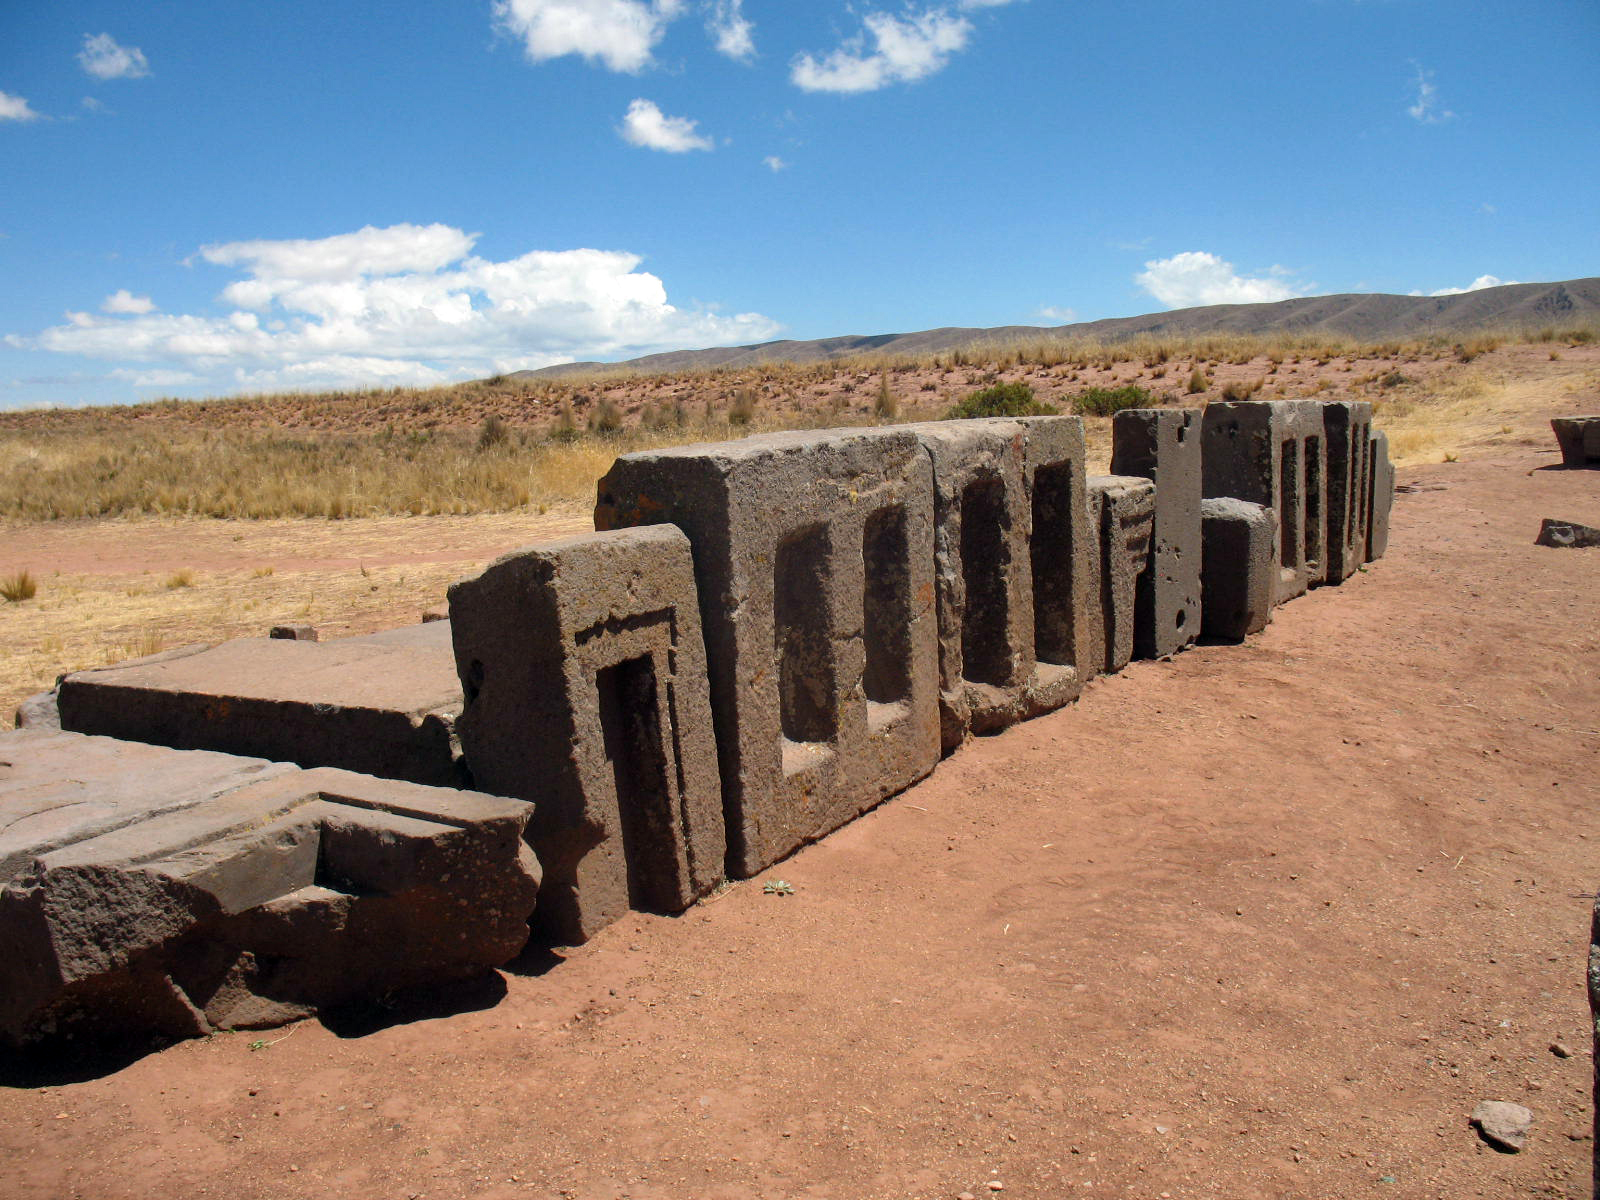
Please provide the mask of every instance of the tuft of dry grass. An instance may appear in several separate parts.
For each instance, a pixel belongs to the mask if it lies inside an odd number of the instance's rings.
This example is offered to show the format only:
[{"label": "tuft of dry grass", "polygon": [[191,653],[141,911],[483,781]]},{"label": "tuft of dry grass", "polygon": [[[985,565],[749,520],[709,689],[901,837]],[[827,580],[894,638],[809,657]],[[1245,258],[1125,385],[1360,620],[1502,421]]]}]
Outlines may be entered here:
[{"label": "tuft of dry grass", "polygon": [[0,598],[9,603],[17,603],[33,599],[37,593],[37,581],[26,568],[15,573],[0,578]]}]

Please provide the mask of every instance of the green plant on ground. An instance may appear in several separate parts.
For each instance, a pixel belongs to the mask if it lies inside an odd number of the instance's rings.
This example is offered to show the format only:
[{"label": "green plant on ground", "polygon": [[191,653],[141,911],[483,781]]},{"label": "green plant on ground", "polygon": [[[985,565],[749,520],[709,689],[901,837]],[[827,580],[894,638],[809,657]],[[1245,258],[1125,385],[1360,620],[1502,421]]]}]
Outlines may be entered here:
[{"label": "green plant on ground", "polygon": [[1037,400],[1031,386],[1020,382],[998,383],[975,392],[948,410],[944,419],[958,419],[1044,415],[1056,415],[1058,408]]},{"label": "green plant on ground", "polygon": [[37,594],[37,582],[28,570],[24,569],[13,574],[0,578],[0,597],[11,604],[31,599]]},{"label": "green plant on ground", "polygon": [[1092,387],[1075,397],[1073,403],[1075,410],[1081,415],[1106,417],[1127,409],[1156,406],[1157,401],[1150,391],[1136,385],[1129,384],[1116,388]]}]

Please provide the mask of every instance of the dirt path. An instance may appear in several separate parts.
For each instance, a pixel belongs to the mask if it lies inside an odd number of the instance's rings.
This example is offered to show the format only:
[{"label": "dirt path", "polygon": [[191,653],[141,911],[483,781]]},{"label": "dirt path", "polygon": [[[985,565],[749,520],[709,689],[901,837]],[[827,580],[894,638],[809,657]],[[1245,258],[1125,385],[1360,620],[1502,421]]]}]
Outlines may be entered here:
[{"label": "dirt path", "polygon": [[[1398,499],[1390,555],[1361,576],[1288,605],[1264,634],[1243,647],[1202,647],[1095,684],[1077,706],[963,748],[928,781],[822,843],[678,919],[633,916],[557,964],[534,960],[443,1012],[400,1006],[383,1022],[346,1021],[191,1042],[82,1082],[0,1088],[0,1192],[9,1197],[199,1197],[643,1200],[987,1196],[1131,1198],[1587,1196],[1590,1159],[1588,1019],[1582,984],[1588,913],[1600,865],[1600,551],[1542,550],[1531,543],[1542,515],[1600,524],[1600,473],[1529,471],[1553,458],[1547,449],[1401,472],[1426,488]],[[1487,1150],[1466,1124],[1479,1098],[1515,1099],[1537,1113],[1529,1149],[1514,1157]],[[793,897],[762,894],[775,878],[793,884]]]}]

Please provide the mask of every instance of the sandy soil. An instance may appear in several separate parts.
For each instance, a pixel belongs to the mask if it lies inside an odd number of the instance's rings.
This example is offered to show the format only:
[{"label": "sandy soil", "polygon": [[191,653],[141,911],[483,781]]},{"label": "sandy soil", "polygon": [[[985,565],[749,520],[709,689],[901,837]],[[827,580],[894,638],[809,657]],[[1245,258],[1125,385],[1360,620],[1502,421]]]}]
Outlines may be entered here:
[{"label": "sandy soil", "polygon": [[[579,950],[536,954],[467,995],[417,997],[284,1030],[192,1041],[126,1064],[9,1066],[0,1087],[0,1193],[8,1197],[453,1198],[886,1198],[980,1196],[1178,1198],[1587,1196],[1591,1067],[1583,973],[1589,908],[1600,871],[1600,551],[1545,550],[1531,543],[1543,515],[1600,524],[1600,473],[1539,470],[1556,459],[1551,446],[1402,471],[1389,556],[1339,589],[1322,589],[1280,610],[1270,629],[1242,647],[1206,646],[1095,683],[1076,706],[963,748],[923,784],[764,875],[678,917],[631,916]],[[1537,1113],[1529,1148],[1513,1157],[1486,1148],[1467,1124],[1480,1098],[1518,1100]],[[779,878],[794,895],[763,894]]]}]

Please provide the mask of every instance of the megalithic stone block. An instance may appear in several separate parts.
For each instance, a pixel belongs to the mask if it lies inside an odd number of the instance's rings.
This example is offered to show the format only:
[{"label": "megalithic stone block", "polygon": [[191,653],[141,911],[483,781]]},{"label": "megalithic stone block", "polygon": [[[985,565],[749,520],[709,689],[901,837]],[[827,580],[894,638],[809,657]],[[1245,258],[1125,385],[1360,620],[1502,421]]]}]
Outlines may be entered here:
[{"label": "megalithic stone block", "polygon": [[115,666],[67,675],[58,688],[62,728],[183,749],[203,749],[290,762],[306,767],[327,766],[436,786],[468,786],[454,729],[462,701],[446,622],[324,642],[262,638],[241,639],[214,646],[195,646]]},{"label": "megalithic stone block", "polygon": [[1372,405],[1361,401],[1336,401],[1323,404],[1326,464],[1326,501],[1327,565],[1323,582],[1336,585],[1351,577],[1366,560],[1369,524]]},{"label": "megalithic stone block", "polygon": [[914,433],[890,428],[770,434],[723,444],[679,447],[622,456],[599,483],[595,522],[602,529],[672,522],[691,539],[707,652],[728,834],[728,874],[746,877],[830,831],[931,772],[939,758],[937,626],[934,593],[933,487],[930,460]]},{"label": "megalithic stone block", "polygon": [[1201,481],[1201,409],[1129,409],[1114,414],[1111,469],[1114,475],[1150,478],[1156,486],[1156,505],[1148,568],[1139,578],[1135,610],[1135,655],[1146,659],[1173,654],[1194,641],[1203,626]]},{"label": "megalithic stone block", "polygon": [[1572,469],[1600,466],[1600,416],[1582,416],[1566,418],[1552,418],[1551,425],[1557,439],[1565,468]]},{"label": "megalithic stone block", "polygon": [[1391,511],[1395,493],[1395,469],[1389,455],[1387,434],[1379,430],[1372,430],[1370,439],[1369,510],[1367,560],[1374,561],[1384,556],[1388,543]]},{"label": "megalithic stone block", "polygon": [[502,964],[522,949],[537,892],[538,866],[522,835],[532,807],[519,801],[323,769],[310,770],[205,752],[173,750],[69,733],[21,731],[0,737],[0,989],[0,1038],[21,1043],[56,1036],[185,1036],[280,1023],[332,1004],[379,997],[393,988],[458,979]]},{"label": "megalithic stone block", "polygon": [[1203,417],[1203,488],[1206,498],[1232,497],[1271,507],[1277,515],[1279,531],[1275,604],[1297,597],[1326,577],[1327,530],[1325,505],[1326,453],[1321,403],[1314,401],[1243,401],[1208,404]]},{"label": "megalithic stone block", "polygon": [[1237,642],[1267,626],[1271,619],[1276,578],[1276,514],[1268,507],[1230,498],[1211,498],[1200,502],[1203,522],[1204,553],[1202,570],[1204,635]]},{"label": "megalithic stone block", "polygon": [[1092,651],[1097,654],[1102,673],[1116,673],[1128,664],[1134,653],[1136,592],[1140,575],[1148,569],[1156,506],[1156,488],[1149,479],[1118,476],[1090,476],[1087,481],[1087,503],[1099,530],[1100,558],[1097,574],[1101,631],[1092,641]]},{"label": "megalithic stone block", "polygon": [[475,787],[536,803],[529,834],[545,873],[535,929],[560,944],[580,943],[628,910],[679,912],[723,879],[725,846],[723,813],[692,558],[687,538],[671,525],[571,537],[514,551],[449,589],[451,624],[465,704],[458,726]]}]

